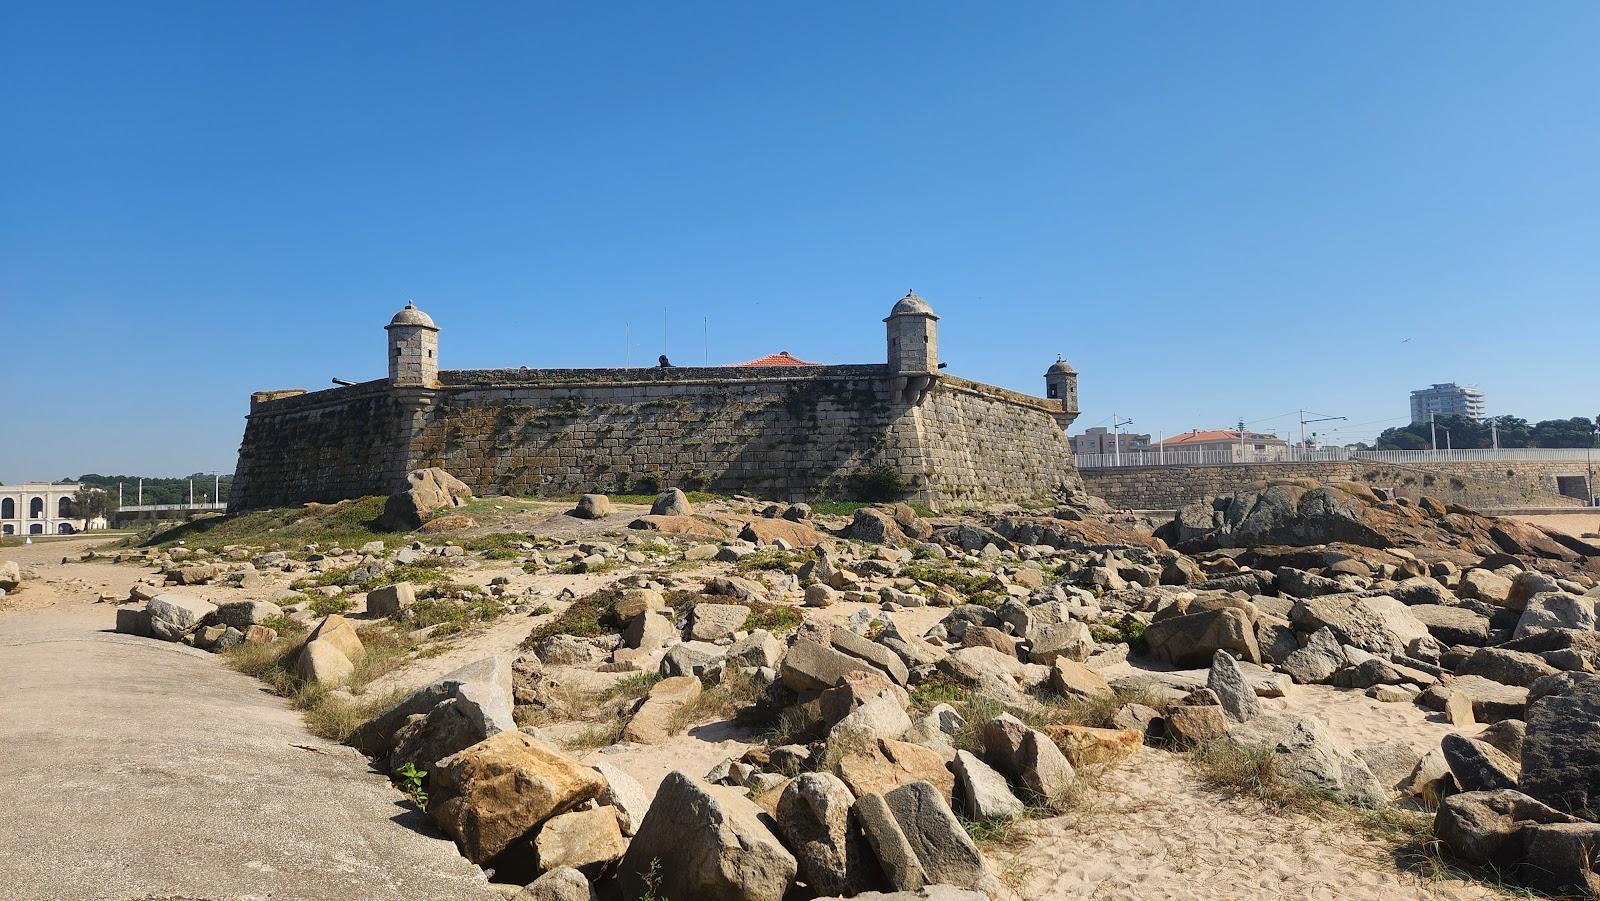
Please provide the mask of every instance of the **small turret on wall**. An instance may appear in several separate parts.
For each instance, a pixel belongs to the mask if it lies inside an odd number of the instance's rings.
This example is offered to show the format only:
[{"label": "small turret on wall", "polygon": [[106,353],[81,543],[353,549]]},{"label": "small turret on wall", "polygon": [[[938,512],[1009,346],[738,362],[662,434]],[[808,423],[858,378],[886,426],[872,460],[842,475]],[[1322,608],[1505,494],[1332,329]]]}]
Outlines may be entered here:
[{"label": "small turret on wall", "polygon": [[1063,430],[1068,429],[1079,415],[1078,390],[1078,375],[1075,369],[1058,355],[1057,361],[1045,372],[1046,394],[1047,399],[1058,400],[1062,411],[1052,414]]},{"label": "small turret on wall", "polygon": [[897,397],[907,403],[918,403],[926,393],[939,369],[937,327],[938,316],[934,314],[929,304],[911,290],[895,304],[885,321],[887,325],[888,363]]},{"label": "small turret on wall", "polygon": [[409,302],[395,315],[386,327],[388,334],[387,349],[389,382],[393,386],[435,388],[439,387],[438,372],[438,329],[432,318]]}]

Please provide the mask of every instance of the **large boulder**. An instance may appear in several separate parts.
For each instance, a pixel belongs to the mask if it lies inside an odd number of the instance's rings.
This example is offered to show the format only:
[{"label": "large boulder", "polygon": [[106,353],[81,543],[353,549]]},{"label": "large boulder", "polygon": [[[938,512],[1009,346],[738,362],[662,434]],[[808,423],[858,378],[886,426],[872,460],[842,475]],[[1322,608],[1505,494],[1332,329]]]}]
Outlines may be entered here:
[{"label": "large boulder", "polygon": [[793,882],[798,869],[797,861],[771,831],[756,804],[736,794],[717,794],[678,770],[667,775],[621,863],[620,877],[624,898],[641,898],[649,889],[662,898],[702,899],[706,901],[781,901]]},{"label": "large boulder", "polygon": [[1514,636],[1520,638],[1538,632],[1557,629],[1580,630],[1594,630],[1597,624],[1595,600],[1557,591],[1538,594],[1529,600],[1516,625]]},{"label": "large boulder", "polygon": [[517,727],[513,717],[513,673],[509,657],[493,656],[470,663],[414,691],[388,709],[359,726],[351,736],[350,744],[370,756],[379,757],[387,755],[393,750],[397,731],[413,716],[427,713],[447,699],[457,700],[457,711],[475,721],[476,727],[486,738],[503,731],[516,731]]},{"label": "large boulder", "polygon": [[833,648],[848,655],[870,663],[872,667],[886,674],[898,685],[906,685],[909,679],[909,669],[901,658],[888,648],[847,629],[835,629],[829,639]]},{"label": "large boulder", "polygon": [[614,810],[622,835],[633,837],[648,810],[650,797],[635,779],[616,765],[602,760],[592,764],[605,780],[608,786],[597,799],[599,804]]},{"label": "large boulder", "polygon": [[1143,633],[1151,658],[1178,666],[1199,666],[1209,664],[1217,650],[1235,651],[1249,662],[1259,664],[1262,660],[1251,617],[1247,611],[1236,607],[1224,607],[1167,618],[1151,623]]},{"label": "large boulder", "polygon": [[1441,802],[1434,821],[1434,834],[1459,859],[1473,865],[1508,872],[1520,865],[1526,854],[1527,830],[1537,824],[1580,823],[1579,819],[1560,812],[1518,791],[1501,790],[1467,792],[1451,795]]},{"label": "large boulder", "polygon": [[551,817],[598,797],[607,785],[599,773],[515,730],[500,733],[443,760],[429,775],[429,816],[443,831],[455,839],[464,856],[481,866]]},{"label": "large boulder", "polygon": [[570,515],[583,519],[601,519],[613,513],[613,506],[608,496],[604,494],[591,493],[582,495]]},{"label": "large boulder", "polygon": [[1389,547],[1394,542],[1374,520],[1367,499],[1331,486],[1311,488],[1296,484],[1280,484],[1255,492],[1244,492],[1216,500],[1223,508],[1218,512],[1212,504],[1199,504],[1180,512],[1179,518],[1156,533],[1156,537],[1178,542],[1182,549],[1190,551],[1229,547],[1293,546],[1302,547],[1341,542],[1370,547]]},{"label": "large boulder", "polygon": [[366,652],[364,646],[353,623],[341,615],[333,614],[323,618],[309,633],[307,641],[326,641],[331,643],[353,661],[364,659]]},{"label": "large boulder", "polygon": [[697,699],[703,690],[702,682],[695,676],[684,675],[665,678],[652,686],[644,702],[629,721],[622,734],[622,740],[646,744],[661,744],[671,738],[681,711]]},{"label": "large boulder", "polygon": [[393,531],[409,531],[419,528],[438,511],[464,505],[472,496],[471,488],[441,468],[432,467],[407,473],[405,488],[389,497],[377,523],[380,528]]},{"label": "large boulder", "polygon": [[1208,674],[1207,686],[1216,693],[1226,714],[1234,721],[1245,722],[1261,713],[1263,709],[1253,687],[1240,669],[1236,660],[1225,651],[1219,650],[1214,655],[1211,669]]},{"label": "large boulder", "polygon": [[773,518],[762,518],[749,521],[739,533],[740,539],[760,545],[771,545],[781,540],[792,549],[811,549],[822,543],[828,537],[807,523]]},{"label": "large boulder", "polygon": [[436,768],[438,762],[487,738],[482,721],[469,715],[458,701],[452,698],[442,702],[425,714],[414,714],[395,734],[395,749],[389,756],[388,770],[393,771],[409,764],[425,772],[430,772]]},{"label": "large boulder", "polygon": [[1463,607],[1434,604],[1420,604],[1409,607],[1409,612],[1425,626],[1433,637],[1444,645],[1468,645],[1481,646],[1487,642],[1490,629],[1489,618]]},{"label": "large boulder", "polygon": [[333,642],[326,639],[314,639],[307,642],[296,656],[293,667],[294,674],[302,681],[310,684],[337,685],[349,680],[355,673],[355,663]]},{"label": "large boulder", "polygon": [[1471,600],[1479,600],[1492,605],[1503,606],[1507,604],[1513,585],[1512,580],[1491,570],[1481,569],[1471,569],[1462,574],[1456,591],[1459,596]]},{"label": "large boulder", "polygon": [[1521,790],[1530,796],[1553,807],[1592,821],[1600,818],[1600,677],[1587,675],[1569,680],[1562,691],[1542,696],[1528,705],[1526,735],[1522,748]]},{"label": "large boulder", "polygon": [[783,658],[780,675],[785,687],[795,692],[811,692],[824,690],[836,684],[848,673],[858,671],[876,671],[876,667],[863,660],[802,637],[793,643]]},{"label": "large boulder", "polygon": [[216,620],[224,625],[246,631],[250,627],[284,615],[282,609],[276,604],[264,601],[245,600],[219,604],[216,609]]},{"label": "large boulder", "polygon": [[10,560],[0,560],[0,591],[15,591],[21,584],[23,576],[19,564]]},{"label": "large boulder", "polygon": [[1346,665],[1347,659],[1339,640],[1332,629],[1324,627],[1313,633],[1305,645],[1289,654],[1282,662],[1281,667],[1295,682],[1302,684],[1319,684],[1327,682],[1332,675]]},{"label": "large boulder", "polygon": [[545,873],[512,897],[512,901],[594,901],[595,896],[589,881],[580,871],[570,868],[558,868]]},{"label": "large boulder", "polygon": [[936,788],[927,782],[913,782],[882,794],[883,806],[898,830],[909,844],[926,878],[925,884],[947,884],[966,889],[988,890],[995,881],[977,847]]},{"label": "large boulder", "polygon": [[1044,730],[1062,750],[1069,763],[1075,768],[1120,762],[1133,756],[1143,744],[1148,725],[1140,729],[1091,727],[1072,724],[1047,725]]},{"label": "large boulder", "polygon": [[[1372,603],[1371,599],[1352,594],[1338,594],[1298,600],[1290,611],[1290,621],[1298,631],[1313,633],[1325,628],[1330,629],[1342,644],[1352,646],[1375,654],[1404,653],[1407,645],[1389,628],[1389,619],[1394,618],[1381,613]],[[1411,617],[1409,624],[1421,636],[1428,636],[1426,626]]]},{"label": "large boulder", "polygon": [[857,797],[875,793],[881,794],[911,782],[924,781],[934,785],[946,799],[953,796],[955,783],[954,777],[946,765],[945,757],[935,750],[906,741],[882,739],[874,747],[864,750],[849,750],[841,756],[835,765],[835,771]]},{"label": "large boulder", "polygon": [[970,752],[958,749],[954,765],[956,780],[956,795],[960,805],[968,819],[978,821],[1002,820],[1021,816],[1025,811],[1025,805],[1011,790],[1004,776]]},{"label": "large boulder", "polygon": [[627,844],[620,831],[616,814],[610,808],[603,806],[569,811],[549,818],[540,828],[534,842],[539,868],[545,870],[570,868],[597,875],[623,856]]},{"label": "large boulder", "polygon": [[706,641],[718,641],[732,638],[735,633],[744,629],[744,625],[750,613],[750,608],[744,605],[700,602],[694,606],[689,633],[691,639]]},{"label": "large boulder", "polygon": [[1481,676],[1506,685],[1529,686],[1539,678],[1554,674],[1559,671],[1536,654],[1491,647],[1485,647],[1477,650],[1456,669],[1459,674]]},{"label": "large boulder", "polygon": [[1243,747],[1265,747],[1273,752],[1278,773],[1289,779],[1317,790],[1327,791],[1358,803],[1381,803],[1388,799],[1385,788],[1358,755],[1341,741],[1319,720],[1312,717],[1283,713],[1265,713],[1229,729],[1226,740]]},{"label": "large boulder", "polygon": [[149,617],[149,627],[154,637],[169,641],[178,641],[185,635],[199,627],[202,621],[217,610],[214,605],[201,599],[174,593],[162,593],[148,601],[145,609]]},{"label": "large boulder", "polygon": [[369,592],[366,597],[367,612],[373,616],[393,617],[415,604],[415,588],[410,582],[400,582],[387,586],[380,587]]},{"label": "large boulder", "polygon": [[684,492],[677,488],[671,488],[666,491],[656,498],[651,507],[650,516],[680,516],[687,517],[693,515],[693,508]]},{"label": "large boulder", "polygon": [[1501,751],[1485,742],[1455,733],[1445,735],[1441,742],[1441,750],[1458,787],[1466,792],[1513,789],[1517,787],[1517,763]]},{"label": "large boulder", "polygon": [[635,518],[627,528],[635,530],[652,531],[662,535],[704,538],[719,540],[726,538],[726,533],[715,524],[692,516],[662,515],[646,515]]},{"label": "large boulder", "polygon": [[855,826],[852,813],[855,797],[841,780],[829,773],[806,773],[791,781],[784,789],[778,801],[777,818],[787,842],[798,860],[800,874],[814,891],[854,895],[876,886],[878,873],[869,848]]}]

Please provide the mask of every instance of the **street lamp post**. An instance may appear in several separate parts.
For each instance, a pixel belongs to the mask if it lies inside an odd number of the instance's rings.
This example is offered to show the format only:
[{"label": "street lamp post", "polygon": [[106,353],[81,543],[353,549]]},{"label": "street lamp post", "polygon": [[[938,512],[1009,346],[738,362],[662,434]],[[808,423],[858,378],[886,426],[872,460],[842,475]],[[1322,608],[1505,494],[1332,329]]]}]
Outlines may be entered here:
[{"label": "street lamp post", "polygon": [[1130,424],[1134,421],[1130,419],[1122,420],[1118,420],[1117,415],[1113,414],[1114,458],[1114,466],[1120,466],[1120,426]]}]

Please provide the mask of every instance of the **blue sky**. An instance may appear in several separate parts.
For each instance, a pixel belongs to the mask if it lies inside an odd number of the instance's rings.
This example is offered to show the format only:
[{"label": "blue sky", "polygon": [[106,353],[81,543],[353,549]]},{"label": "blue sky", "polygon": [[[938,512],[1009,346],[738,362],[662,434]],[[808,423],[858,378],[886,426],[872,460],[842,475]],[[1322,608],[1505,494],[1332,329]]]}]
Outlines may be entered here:
[{"label": "blue sky", "polygon": [[663,345],[681,363],[725,363],[780,350],[827,363],[877,361],[884,355],[881,317],[911,287],[940,312],[943,357],[953,373],[1035,393],[1058,352],[1081,370],[1082,428],[1131,415],[1134,430],[1168,434],[1245,420],[1287,435],[1299,407],[1349,417],[1351,440],[1405,420],[1407,390],[1447,379],[1481,386],[1493,411],[1535,419],[1600,413],[1593,352],[1600,325],[1600,5],[1589,3],[667,4],[7,4],[0,49],[0,481],[62,477],[87,471],[174,474],[232,468],[251,390],[374,378],[384,371],[382,324],[409,297],[437,318],[445,367],[613,365],[653,358]]}]

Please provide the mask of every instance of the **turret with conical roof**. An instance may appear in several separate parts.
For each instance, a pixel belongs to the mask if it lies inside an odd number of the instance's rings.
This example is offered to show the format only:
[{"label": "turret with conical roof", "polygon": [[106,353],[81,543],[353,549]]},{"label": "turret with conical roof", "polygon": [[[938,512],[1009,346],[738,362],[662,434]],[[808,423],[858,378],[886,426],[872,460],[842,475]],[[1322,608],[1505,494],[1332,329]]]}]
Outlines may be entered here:
[{"label": "turret with conical roof", "polygon": [[405,307],[395,314],[385,329],[388,333],[387,348],[389,382],[393,386],[438,388],[438,328],[430,316],[408,301]]},{"label": "turret with conical roof", "polygon": [[913,291],[909,291],[894,306],[886,319],[888,344],[888,362],[891,372],[897,375],[930,374],[938,372],[937,322],[939,318],[933,311],[930,305]]},{"label": "turret with conical roof", "polygon": [[1079,415],[1078,392],[1078,374],[1074,368],[1058,355],[1057,360],[1045,372],[1046,394],[1047,398],[1059,401],[1062,413],[1053,414],[1065,430]]}]

